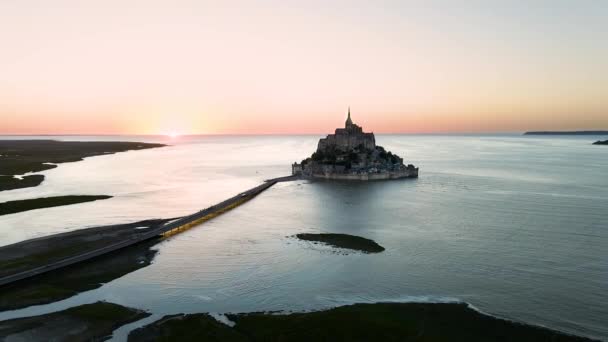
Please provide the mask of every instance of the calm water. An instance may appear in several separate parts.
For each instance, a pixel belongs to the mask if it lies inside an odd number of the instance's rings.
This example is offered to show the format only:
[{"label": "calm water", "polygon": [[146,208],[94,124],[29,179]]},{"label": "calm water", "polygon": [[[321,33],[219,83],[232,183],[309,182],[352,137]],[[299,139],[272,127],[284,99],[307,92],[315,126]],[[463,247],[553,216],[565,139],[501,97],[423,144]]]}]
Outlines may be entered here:
[{"label": "calm water", "polygon": [[[597,137],[448,136],[377,136],[377,142],[420,167],[420,179],[387,182],[353,183],[304,181],[279,184],[237,209],[157,245],[159,252],[152,265],[109,283],[100,288],[57,303],[0,314],[0,319],[49,312],[101,299],[148,310],[157,315],[185,312],[235,312],[269,310],[310,310],[355,302],[394,301],[465,301],[484,312],[502,317],[608,340],[608,147],[590,145]],[[291,162],[302,159],[315,149],[318,137],[314,136],[275,137],[183,137],[170,141],[171,147],[90,158],[43,172],[48,177],[40,187],[0,192],[0,201],[65,194],[111,194],[114,199],[34,211],[0,217],[0,244],[89,226],[187,214],[220,201],[268,178],[289,174]],[[331,249],[296,241],[288,236],[302,232],[341,232],[372,238],[387,249],[378,255],[334,254]],[[124,140],[157,141],[165,138],[145,137],[61,137],[72,140]]]}]

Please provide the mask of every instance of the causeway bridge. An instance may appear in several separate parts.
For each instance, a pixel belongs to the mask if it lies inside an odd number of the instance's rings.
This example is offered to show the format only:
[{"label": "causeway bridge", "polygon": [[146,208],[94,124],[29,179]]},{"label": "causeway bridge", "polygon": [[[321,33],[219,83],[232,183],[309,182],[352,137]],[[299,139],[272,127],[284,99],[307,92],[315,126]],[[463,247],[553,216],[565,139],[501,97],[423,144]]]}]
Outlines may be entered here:
[{"label": "causeway bridge", "polygon": [[296,175],[265,180],[262,184],[238,194],[221,202],[194,213],[163,224],[143,234],[137,234],[128,238],[106,246],[62,259],[48,264],[5,276],[0,279],[0,286],[6,285],[52,271],[95,258],[139,243],[154,238],[163,236],[167,237],[178,233],[200,224],[229,210],[251,199],[279,182],[289,181],[299,179]]}]

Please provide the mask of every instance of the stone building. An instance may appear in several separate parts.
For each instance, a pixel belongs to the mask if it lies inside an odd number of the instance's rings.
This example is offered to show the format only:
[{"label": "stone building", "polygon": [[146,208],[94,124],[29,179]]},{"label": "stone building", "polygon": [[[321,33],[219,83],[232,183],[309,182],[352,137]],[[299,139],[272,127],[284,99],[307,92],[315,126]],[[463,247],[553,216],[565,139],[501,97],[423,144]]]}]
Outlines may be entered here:
[{"label": "stone building", "polygon": [[330,134],[319,140],[316,152],[301,162],[292,164],[292,174],[315,178],[353,180],[366,180],[408,178],[418,176],[418,168],[410,164],[404,166],[402,158],[386,150],[381,146],[376,146],[374,134],[364,132],[361,127],[353,123],[349,107],[345,128],[337,128],[334,134]]},{"label": "stone building", "polygon": [[345,128],[337,128],[334,134],[327,135],[327,137],[319,140],[318,144],[317,151],[326,151],[332,149],[338,149],[344,151],[348,151],[357,148],[362,145],[364,149],[373,150],[375,147],[375,138],[373,133],[365,133],[360,126],[353,123],[351,118],[350,107],[348,110],[348,116],[345,124]]}]

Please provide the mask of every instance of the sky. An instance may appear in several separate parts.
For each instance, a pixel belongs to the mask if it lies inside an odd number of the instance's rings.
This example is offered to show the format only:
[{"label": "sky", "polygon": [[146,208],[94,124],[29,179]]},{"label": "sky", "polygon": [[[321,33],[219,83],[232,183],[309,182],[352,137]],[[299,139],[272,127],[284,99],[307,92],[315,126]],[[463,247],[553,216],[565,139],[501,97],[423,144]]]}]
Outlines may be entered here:
[{"label": "sky", "polygon": [[0,134],[297,134],[329,132],[342,125],[349,105],[354,121],[369,131],[384,133],[515,132],[533,130],[608,129],[608,0],[561,0],[339,1],[323,0],[281,1],[129,0],[0,0]]}]

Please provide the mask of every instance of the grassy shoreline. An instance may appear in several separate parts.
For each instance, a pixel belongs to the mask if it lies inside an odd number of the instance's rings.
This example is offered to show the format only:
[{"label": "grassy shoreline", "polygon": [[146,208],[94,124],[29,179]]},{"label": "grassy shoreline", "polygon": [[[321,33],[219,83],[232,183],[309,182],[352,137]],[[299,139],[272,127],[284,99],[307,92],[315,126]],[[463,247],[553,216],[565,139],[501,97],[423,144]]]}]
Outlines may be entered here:
[{"label": "grassy shoreline", "polygon": [[36,316],[7,320],[0,323],[0,339],[5,340],[41,341],[103,341],[118,327],[147,317],[150,313],[107,302],[97,302],[92,304],[87,304],[52,313]]},{"label": "grassy shoreline", "polygon": [[127,151],[163,147],[168,145],[160,144],[136,142],[100,142],[94,141],[88,142],[45,140],[0,140],[0,191],[4,191],[37,186],[44,180],[44,175],[28,175],[20,179],[12,176],[33,172],[38,172],[54,168],[61,163],[80,161],[87,157],[111,154]]},{"label": "grassy shoreline", "polygon": [[506,320],[479,313],[464,303],[376,303],[372,304],[353,304],[320,311],[285,314],[258,313],[226,314],[233,323],[233,327],[222,324],[206,313],[166,316],[157,321],[131,332],[128,341],[188,341],[205,340],[220,337],[227,341],[552,341],[592,341],[584,337],[576,336],[550,329]]},{"label": "grassy shoreline", "polygon": [[20,179],[13,176],[12,175],[8,176],[0,175],[0,191],[7,190],[11,190],[30,187],[34,187],[40,185],[44,180],[44,175],[30,175],[24,176]]},{"label": "grassy shoreline", "polygon": [[[22,281],[1,287],[0,295],[0,310],[10,310],[35,305],[45,304],[68,298],[81,292],[97,288],[103,284],[151,264],[157,252],[150,248],[158,243],[160,239],[152,239],[122,250],[88,261],[80,263],[46,274],[40,275],[33,281]],[[170,220],[168,219],[159,219],[122,224],[89,228],[29,240],[6,246],[0,247],[0,276],[6,276],[17,273],[59,260],[124,239],[134,237]],[[147,229],[137,229],[142,227],[150,227]]]},{"label": "grassy shoreline", "polygon": [[112,196],[106,195],[68,195],[64,196],[46,197],[21,200],[9,201],[0,203],[0,216],[22,212],[31,210],[47,208],[76,204],[112,198]]},{"label": "grassy shoreline", "polygon": [[[262,312],[231,314],[225,316],[234,323],[231,327],[217,320],[208,313],[182,314],[168,315],[130,332],[127,339],[131,342],[156,341],[369,341],[544,341],[550,342],[575,341],[594,341],[590,339],[542,327],[506,320],[483,314],[470,308],[466,303],[372,303],[347,305],[319,311],[282,314]],[[43,340],[50,340],[70,338],[76,341],[107,338],[113,330],[123,325],[150,316],[146,312],[112,303],[98,302],[91,304],[85,304],[49,314],[0,321],[0,338],[15,338]]]}]

